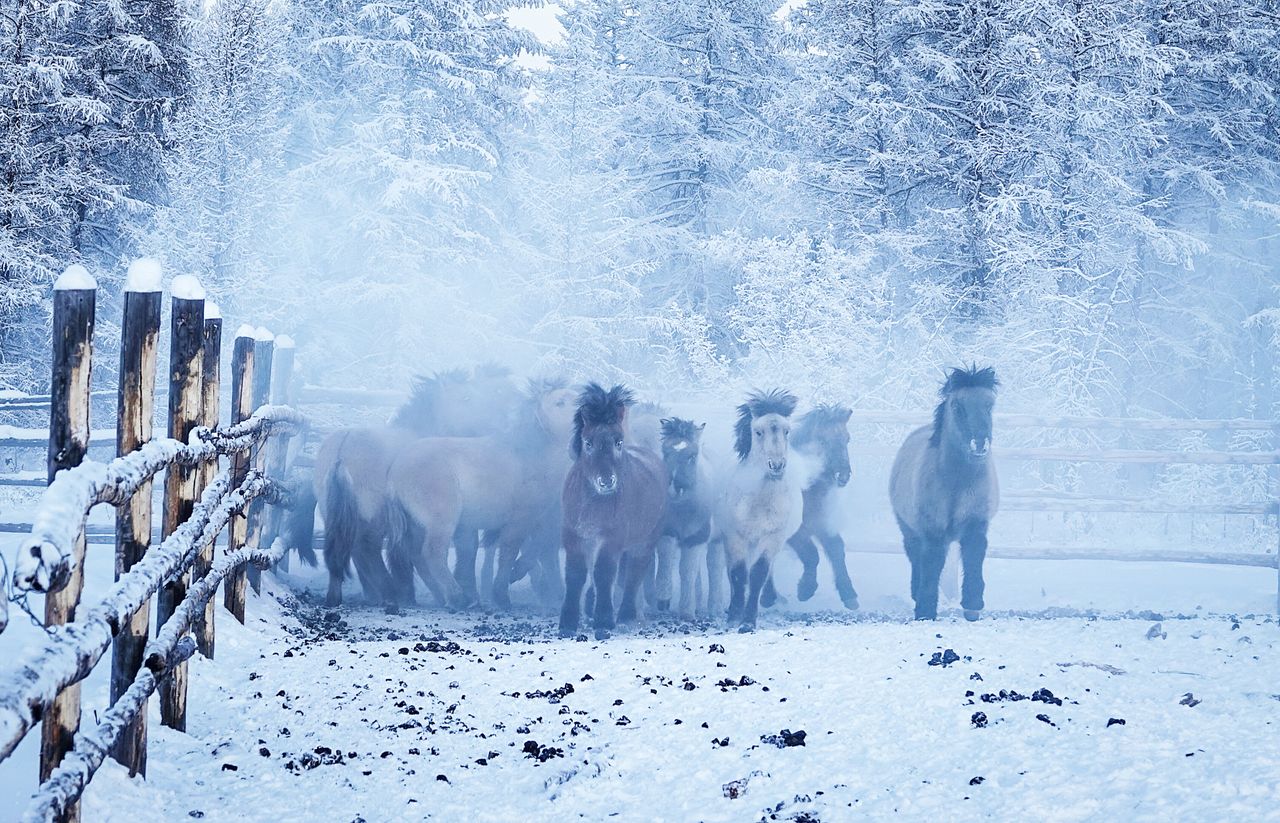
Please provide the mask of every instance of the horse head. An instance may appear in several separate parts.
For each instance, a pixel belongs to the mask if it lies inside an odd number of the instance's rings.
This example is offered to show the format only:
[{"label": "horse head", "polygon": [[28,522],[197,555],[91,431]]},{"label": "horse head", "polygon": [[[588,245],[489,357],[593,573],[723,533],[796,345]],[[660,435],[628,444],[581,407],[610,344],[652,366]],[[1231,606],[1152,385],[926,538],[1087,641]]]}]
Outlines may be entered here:
[{"label": "horse head", "polygon": [[840,404],[820,404],[799,419],[792,441],[797,451],[818,455],[822,461],[822,467],[818,476],[843,487],[847,485],[851,477],[851,467],[848,448],[850,440],[848,425],[852,410]]},{"label": "horse head", "polygon": [[575,460],[585,468],[584,476],[591,491],[597,495],[611,495],[618,491],[620,470],[624,454],[624,422],[628,409],[634,402],[634,393],[619,384],[607,390],[595,383],[590,383],[579,393],[571,443]]},{"label": "horse head", "polygon": [[571,437],[574,424],[575,394],[564,378],[542,378],[529,381],[526,394],[531,421],[547,440],[557,443],[563,443]]},{"label": "horse head", "polygon": [[679,498],[696,487],[698,475],[698,464],[700,453],[700,439],[706,424],[696,424],[690,420],[678,418],[665,418],[660,421],[661,425],[661,441],[662,455],[670,476],[670,491],[674,497]]},{"label": "horse head", "polygon": [[738,409],[738,417],[735,427],[735,448],[740,462],[755,461],[761,465],[770,479],[779,480],[784,476],[787,460],[791,424],[790,417],[798,402],[795,396],[781,389],[776,389],[766,392],[752,392]]},{"label": "horse head", "polygon": [[989,456],[993,429],[993,410],[999,382],[993,367],[978,368],[974,365],[967,369],[961,367],[951,369],[940,391],[941,401],[935,410],[933,431],[930,443],[934,446],[943,446],[963,455],[971,464],[985,464]]}]

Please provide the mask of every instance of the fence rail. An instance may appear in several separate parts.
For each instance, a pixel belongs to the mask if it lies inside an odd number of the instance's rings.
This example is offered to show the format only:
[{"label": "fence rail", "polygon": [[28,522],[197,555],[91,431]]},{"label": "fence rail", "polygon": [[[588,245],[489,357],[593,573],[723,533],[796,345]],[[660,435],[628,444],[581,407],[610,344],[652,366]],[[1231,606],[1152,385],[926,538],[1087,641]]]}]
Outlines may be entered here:
[{"label": "fence rail", "polygon": [[[306,425],[299,411],[270,402],[285,393],[274,386],[270,366],[273,341],[264,331],[243,326],[236,336],[236,351],[257,350],[259,357],[233,359],[232,386],[265,385],[253,405],[234,404],[231,426],[217,427],[221,317],[192,277],[174,279],[167,437],[151,436],[161,295],[158,270],[147,264],[132,272],[126,288],[116,431],[90,433],[88,418],[93,393],[89,391],[96,285],[85,271],[74,268],[60,279],[54,294],[54,352],[49,435],[38,442],[27,430],[15,437],[0,426],[0,444],[48,448],[48,484],[29,524],[0,524],[0,531],[27,531],[12,560],[8,596],[0,599],[0,632],[7,626],[9,600],[24,603],[28,593],[45,594],[45,641],[0,671],[0,759],[8,758],[37,723],[41,726],[40,784],[24,820],[79,820],[78,799],[108,754],[136,773],[146,773],[146,702],[158,690],[163,724],[184,729],[187,694],[185,663],[193,653],[214,654],[214,594],[224,585],[227,609],[243,623],[245,590],[231,583],[249,565],[259,568],[278,561],[287,551],[280,541],[259,542],[264,521],[290,502],[283,458],[267,465],[260,455],[288,452],[279,447]],[[86,537],[112,537],[117,547],[116,581],[103,598],[94,603],[80,603]],[[79,684],[100,662],[111,648],[111,706],[92,730],[80,731]],[[152,546],[151,486],[159,474],[165,474],[164,508],[158,544]],[[86,525],[90,510],[103,503],[117,508],[117,522],[112,531]],[[86,459],[93,445],[116,443],[117,456],[105,463]],[[156,636],[148,641],[150,602],[154,594],[159,605]],[[0,403],[0,412],[17,405],[26,412],[46,397]],[[213,546],[230,525],[227,552],[215,560]],[[6,485],[30,485],[27,472]]]}]

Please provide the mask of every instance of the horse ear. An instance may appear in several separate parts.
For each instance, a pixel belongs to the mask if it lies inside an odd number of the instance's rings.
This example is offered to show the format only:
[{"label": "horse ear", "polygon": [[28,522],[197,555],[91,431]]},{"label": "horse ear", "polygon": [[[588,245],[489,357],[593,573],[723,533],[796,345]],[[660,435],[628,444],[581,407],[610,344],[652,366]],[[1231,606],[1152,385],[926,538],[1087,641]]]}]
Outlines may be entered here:
[{"label": "horse ear", "polygon": [[705,430],[705,428],[707,424],[704,422],[696,426],[697,431],[700,433]]},{"label": "horse ear", "polygon": [[659,424],[664,427],[670,426],[672,422],[672,418],[660,418]]},{"label": "horse ear", "polygon": [[842,423],[846,423],[850,420],[852,411],[851,409],[846,408],[841,410],[840,419]]}]

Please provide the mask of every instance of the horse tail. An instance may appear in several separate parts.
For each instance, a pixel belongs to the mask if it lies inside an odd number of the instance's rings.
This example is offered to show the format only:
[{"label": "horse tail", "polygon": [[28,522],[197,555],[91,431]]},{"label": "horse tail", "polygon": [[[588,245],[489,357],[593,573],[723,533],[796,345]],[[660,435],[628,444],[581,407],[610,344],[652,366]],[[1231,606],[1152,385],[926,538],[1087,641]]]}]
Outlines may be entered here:
[{"label": "horse tail", "polygon": [[325,563],[330,575],[338,580],[345,580],[353,546],[359,536],[359,512],[348,474],[343,470],[341,460],[337,459],[328,472],[324,513],[325,529],[325,546],[324,551]]},{"label": "horse tail", "polygon": [[309,566],[314,567],[318,564],[313,544],[314,536],[314,519],[317,502],[312,483],[304,481],[294,483],[294,497],[292,505],[287,512],[284,525],[284,535],[286,546],[297,550],[301,560]]}]

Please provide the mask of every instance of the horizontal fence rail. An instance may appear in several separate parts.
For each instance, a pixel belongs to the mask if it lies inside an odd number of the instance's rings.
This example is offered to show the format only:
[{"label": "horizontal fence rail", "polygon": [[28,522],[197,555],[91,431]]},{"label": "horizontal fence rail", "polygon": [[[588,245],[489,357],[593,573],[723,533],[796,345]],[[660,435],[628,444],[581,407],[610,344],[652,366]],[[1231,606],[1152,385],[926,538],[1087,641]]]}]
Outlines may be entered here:
[{"label": "horizontal fence rail", "polygon": [[[0,398],[0,412],[49,410],[50,432],[0,426],[0,447],[48,450],[47,484],[28,524],[0,523],[0,530],[26,533],[8,565],[6,597],[0,599],[0,632],[7,626],[10,601],[26,606],[28,594],[45,595],[45,638],[0,669],[0,760],[9,757],[34,726],[41,725],[40,782],[24,820],[79,820],[79,797],[108,755],[136,774],[146,774],[146,702],[159,693],[162,723],[183,730],[187,701],[186,661],[193,653],[214,654],[214,594],[225,585],[227,610],[243,622],[245,591],[230,584],[246,567],[265,568],[285,557],[287,548],[280,540],[237,542],[230,524],[247,519],[253,535],[262,536],[262,521],[290,505],[285,443],[308,426],[303,414],[276,401],[287,394],[277,384],[291,380],[290,369],[255,371],[252,357],[233,362],[232,385],[265,385],[253,407],[239,406],[230,426],[217,426],[222,318],[193,277],[173,280],[168,437],[151,437],[155,398],[156,342],[161,327],[159,265],[140,260],[130,271],[124,301],[119,389],[110,393],[88,391],[96,286],[86,271],[73,266],[55,285],[53,389],[49,397]],[[85,539],[116,542],[115,581],[99,601],[81,604]],[[111,705],[89,730],[81,731],[80,685],[111,648]],[[286,337],[278,344],[265,329],[244,326],[236,335],[236,350],[260,350],[260,363],[270,364],[272,347],[293,345]],[[92,400],[117,397],[117,431],[90,431],[88,420]],[[153,481],[165,476],[164,527],[155,532],[151,504]],[[91,510],[103,503],[117,508],[115,528],[86,524]],[[34,471],[22,471],[0,479],[0,485],[22,488],[40,482]],[[155,636],[148,642],[150,603],[154,596],[160,605]],[[213,546],[225,530],[233,536],[227,551],[215,559]],[[96,451],[115,445],[114,460],[86,459]],[[269,465],[248,457],[268,452],[282,456]]]}]

